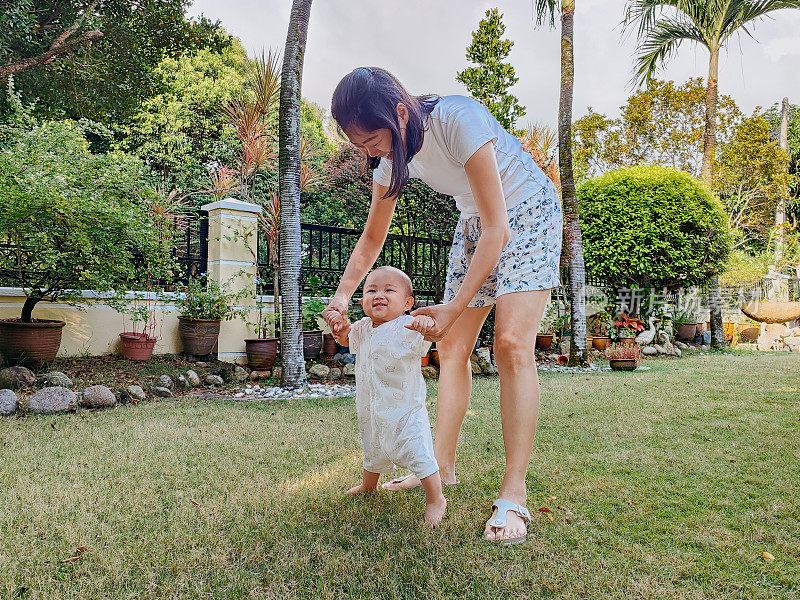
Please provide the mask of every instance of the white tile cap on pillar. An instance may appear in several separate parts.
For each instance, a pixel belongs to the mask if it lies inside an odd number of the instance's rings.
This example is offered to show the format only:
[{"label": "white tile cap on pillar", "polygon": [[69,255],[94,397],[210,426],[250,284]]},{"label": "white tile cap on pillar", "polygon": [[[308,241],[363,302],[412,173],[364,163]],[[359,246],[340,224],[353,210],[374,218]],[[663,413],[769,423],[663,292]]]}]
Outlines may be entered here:
[{"label": "white tile cap on pillar", "polygon": [[210,211],[219,209],[232,210],[243,212],[249,212],[259,214],[262,212],[262,207],[256,204],[246,202],[232,198],[226,198],[221,200],[201,206],[201,210],[210,212]]}]

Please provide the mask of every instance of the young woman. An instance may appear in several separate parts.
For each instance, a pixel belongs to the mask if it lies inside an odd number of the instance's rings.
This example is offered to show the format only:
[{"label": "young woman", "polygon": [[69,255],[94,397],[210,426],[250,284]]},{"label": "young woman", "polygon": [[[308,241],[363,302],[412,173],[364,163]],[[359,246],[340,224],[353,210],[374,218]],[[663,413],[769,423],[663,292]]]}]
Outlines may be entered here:
[{"label": "young woman", "polygon": [[[365,152],[374,171],[371,207],[364,231],[354,249],[334,297],[322,315],[331,322],[338,321],[337,313],[345,316],[350,299],[378,257],[390,227],[396,201],[409,177],[419,178],[436,191],[453,196],[461,214],[450,253],[444,303],[413,312],[431,316],[437,325],[425,337],[437,343],[440,361],[435,452],[444,484],[457,484],[455,465],[457,441],[471,394],[470,356],[482,325],[492,307],[496,305],[494,350],[500,378],[500,408],[506,459],[504,476],[484,538],[511,544],[525,539],[530,516],[525,506],[527,499],[525,480],[538,418],[539,388],[533,349],[541,318],[553,287],[557,287],[562,225],[560,204],[555,188],[513,135],[507,133],[483,106],[463,96],[411,96],[390,72],[377,68],[358,68],[342,79],[332,98],[332,115],[352,143]],[[420,482],[412,476],[385,485],[394,490],[418,486]]]}]

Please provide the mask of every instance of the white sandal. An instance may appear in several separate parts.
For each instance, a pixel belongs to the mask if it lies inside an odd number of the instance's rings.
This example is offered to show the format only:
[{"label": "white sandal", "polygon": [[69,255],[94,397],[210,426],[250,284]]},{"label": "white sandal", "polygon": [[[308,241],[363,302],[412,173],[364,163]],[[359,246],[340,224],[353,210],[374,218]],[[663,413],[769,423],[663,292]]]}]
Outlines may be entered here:
[{"label": "white sandal", "polygon": [[[508,511],[513,511],[521,518],[526,526],[531,522],[531,516],[527,508],[523,506],[504,499],[497,499],[493,504],[492,509],[497,508],[497,513],[493,519],[489,522],[489,526],[496,528],[504,528],[507,524],[507,515]],[[513,538],[508,538],[497,540],[489,540],[499,542],[505,545],[510,545],[522,543],[527,539],[527,530],[525,535]]]}]

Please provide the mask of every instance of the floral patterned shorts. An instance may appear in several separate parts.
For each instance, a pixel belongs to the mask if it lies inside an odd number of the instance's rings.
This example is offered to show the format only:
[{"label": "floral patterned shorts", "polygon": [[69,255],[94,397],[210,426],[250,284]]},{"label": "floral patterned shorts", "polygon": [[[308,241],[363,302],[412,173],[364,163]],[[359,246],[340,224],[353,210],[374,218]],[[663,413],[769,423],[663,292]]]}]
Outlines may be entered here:
[{"label": "floral patterned shorts", "polygon": [[[559,264],[562,242],[562,213],[557,192],[554,186],[548,186],[532,197],[508,209],[508,215],[511,237],[504,249],[496,266],[470,302],[468,307],[483,307],[493,305],[497,297],[508,293],[551,289],[560,285]],[[450,252],[444,302],[452,301],[463,281],[472,259],[481,234],[480,216],[462,216],[456,227],[453,243]]]}]

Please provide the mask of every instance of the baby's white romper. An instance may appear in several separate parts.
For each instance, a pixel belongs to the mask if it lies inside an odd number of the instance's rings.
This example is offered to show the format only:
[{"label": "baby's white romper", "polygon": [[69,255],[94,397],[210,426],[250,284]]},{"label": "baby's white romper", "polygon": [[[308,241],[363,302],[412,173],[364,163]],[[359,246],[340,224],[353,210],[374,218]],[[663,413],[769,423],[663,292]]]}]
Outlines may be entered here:
[{"label": "baby's white romper", "polygon": [[430,344],[417,332],[403,327],[414,319],[407,314],[402,316],[373,328],[371,318],[366,317],[353,324],[349,336],[350,351],[356,355],[356,405],[363,456],[363,469],[375,473],[386,473],[392,471],[395,465],[408,469],[421,480],[439,471],[435,457],[429,419],[426,407],[426,386],[422,375],[420,358],[428,351]]}]

